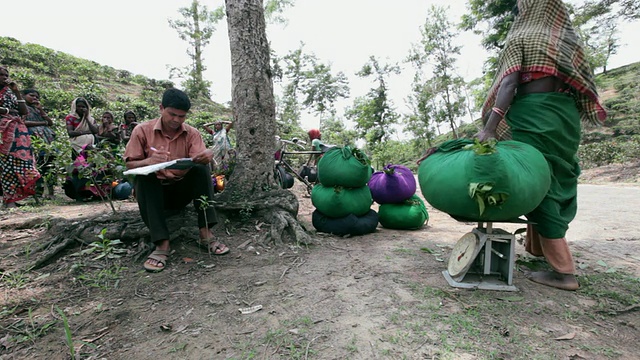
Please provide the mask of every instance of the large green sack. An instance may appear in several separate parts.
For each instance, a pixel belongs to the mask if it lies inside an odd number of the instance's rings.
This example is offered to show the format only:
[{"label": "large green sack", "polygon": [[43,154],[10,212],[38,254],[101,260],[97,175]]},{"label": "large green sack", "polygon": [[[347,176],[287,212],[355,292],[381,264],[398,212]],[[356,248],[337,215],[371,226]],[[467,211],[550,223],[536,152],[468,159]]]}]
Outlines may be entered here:
[{"label": "large green sack", "polygon": [[379,222],[384,228],[405,230],[418,229],[422,227],[428,219],[429,217],[425,204],[415,193],[412,197],[400,203],[393,203],[383,204],[379,206],[378,214]]},{"label": "large green sack", "polygon": [[370,161],[365,153],[358,149],[345,146],[343,147],[335,147],[326,152],[319,161],[317,167],[318,179],[321,184],[328,187],[339,186],[354,188],[365,186],[371,177],[373,171],[370,165]]},{"label": "large green sack", "polygon": [[466,139],[459,139],[446,142],[419,164],[418,179],[423,196],[432,206],[455,217],[476,221],[508,221],[529,213],[541,203],[550,186],[550,175],[549,166],[543,155],[532,146],[518,141],[487,142],[481,143]]},{"label": "large green sack", "polygon": [[334,187],[328,187],[321,184],[316,184],[312,190],[311,196],[312,204],[323,214],[329,217],[336,218],[341,218],[351,214],[358,216],[362,216],[368,213],[371,207],[373,201],[369,187],[365,185],[357,188],[347,188],[338,186]]}]

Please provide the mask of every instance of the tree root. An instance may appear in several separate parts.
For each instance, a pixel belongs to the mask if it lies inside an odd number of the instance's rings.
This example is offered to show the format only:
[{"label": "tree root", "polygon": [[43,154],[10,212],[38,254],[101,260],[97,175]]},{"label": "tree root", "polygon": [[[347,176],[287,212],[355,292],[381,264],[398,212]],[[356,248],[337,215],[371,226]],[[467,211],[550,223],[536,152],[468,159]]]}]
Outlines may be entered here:
[{"label": "tree root", "polygon": [[58,243],[51,247],[51,249],[45,252],[34,261],[27,264],[21,271],[28,271],[39,268],[47,263],[51,259],[68,247],[76,242],[76,238],[67,238],[57,237],[55,238]]},{"label": "tree root", "polygon": [[291,243],[296,243],[305,245],[309,245],[314,243],[313,239],[296,219],[290,213],[280,210],[274,210],[268,215],[270,219],[265,216],[271,224],[270,230],[266,232],[261,241],[264,245],[271,244],[282,245],[286,242]]},{"label": "tree root", "polygon": [[285,243],[295,243],[308,245],[314,243],[313,239],[296,219],[299,207],[298,201],[294,194],[289,191],[283,190],[275,190],[256,194],[250,199],[230,199],[229,196],[223,196],[224,192],[214,200],[216,208],[220,210],[234,212],[250,212],[252,216],[263,218],[266,222],[270,224],[270,229],[263,236],[261,242],[266,245],[272,244],[281,245]]},{"label": "tree root", "polygon": [[[137,211],[121,211],[115,215],[104,215],[72,220],[46,218],[52,226],[36,243],[29,255],[33,260],[21,268],[26,271],[42,267],[71,247],[82,244],[86,245],[99,240],[98,236],[105,229],[104,238],[112,240],[118,239],[124,242],[137,244],[135,252],[131,255],[134,260],[138,261],[148,256],[155,247],[150,241],[149,231]],[[261,219],[270,226],[260,241],[267,246],[274,244],[279,245],[289,243],[309,245],[315,242],[302,225],[296,220],[299,204],[294,194],[285,190],[275,190],[267,192],[260,192],[250,199],[234,200],[218,197],[214,200],[216,208],[222,212],[229,212]],[[192,239],[198,240],[197,213],[190,209],[168,218],[168,226],[173,238]],[[43,220],[30,220],[28,226]],[[15,228],[26,228],[29,227],[19,223]]]}]

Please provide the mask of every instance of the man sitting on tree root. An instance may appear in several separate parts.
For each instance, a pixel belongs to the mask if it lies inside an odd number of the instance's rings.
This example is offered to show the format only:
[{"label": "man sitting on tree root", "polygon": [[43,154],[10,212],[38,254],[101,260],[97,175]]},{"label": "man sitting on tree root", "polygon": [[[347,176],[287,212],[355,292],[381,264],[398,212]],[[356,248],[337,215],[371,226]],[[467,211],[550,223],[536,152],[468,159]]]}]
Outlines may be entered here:
[{"label": "man sitting on tree root", "polygon": [[210,228],[218,222],[215,210],[208,201],[212,200],[214,192],[208,165],[213,156],[213,151],[207,149],[199,132],[193,127],[184,123],[191,104],[187,94],[177,89],[171,88],[164,92],[160,109],[161,117],[140,124],[135,127],[127,144],[124,156],[128,170],[181,158],[190,158],[198,164],[187,170],[172,170],[164,169],[148,175],[137,175],[135,181],[135,193],[142,219],[149,229],[152,242],[156,244],[156,249],[148,258],[143,266],[149,272],[159,272],[165,268],[170,252],[170,235],[167,224],[165,210],[184,208],[189,202],[193,202],[198,214],[198,221],[200,244],[216,255],[222,255],[229,252],[229,247],[214,240]]}]

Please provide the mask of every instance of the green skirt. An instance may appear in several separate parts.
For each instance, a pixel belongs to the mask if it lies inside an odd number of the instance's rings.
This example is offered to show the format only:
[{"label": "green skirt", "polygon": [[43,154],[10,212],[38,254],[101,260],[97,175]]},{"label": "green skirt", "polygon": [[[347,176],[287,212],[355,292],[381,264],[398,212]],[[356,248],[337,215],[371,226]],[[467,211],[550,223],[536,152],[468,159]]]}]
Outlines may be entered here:
[{"label": "green skirt", "polygon": [[511,129],[513,140],[520,141],[533,146],[543,154],[549,165],[551,174],[551,185],[549,191],[539,206],[530,213],[526,215],[529,220],[536,223],[535,228],[544,237],[551,239],[564,238],[570,222],[574,219],[577,209],[577,184],[580,171],[577,154],[581,133],[581,124],[580,115],[572,96],[564,93],[536,93],[516,97],[506,116],[506,120]]}]

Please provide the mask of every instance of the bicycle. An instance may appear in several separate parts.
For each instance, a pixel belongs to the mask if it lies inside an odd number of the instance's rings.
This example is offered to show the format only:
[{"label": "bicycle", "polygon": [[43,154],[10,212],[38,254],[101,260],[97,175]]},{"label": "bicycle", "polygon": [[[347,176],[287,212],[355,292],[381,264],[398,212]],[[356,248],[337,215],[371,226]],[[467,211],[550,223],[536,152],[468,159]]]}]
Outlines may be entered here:
[{"label": "bicycle", "polygon": [[[321,143],[321,151],[311,150],[306,150],[306,142],[296,138],[291,139],[293,140],[278,139],[281,145],[275,155],[274,174],[277,184],[283,189],[287,189],[292,187],[294,182],[294,177],[306,185],[308,193],[310,194],[317,180],[317,173],[315,165],[311,166],[309,160],[306,165],[309,169],[308,174],[298,173],[293,167],[287,159],[288,156],[305,155],[320,156],[329,148]],[[289,146],[295,146],[301,150],[295,151],[291,151],[286,148]]]}]

